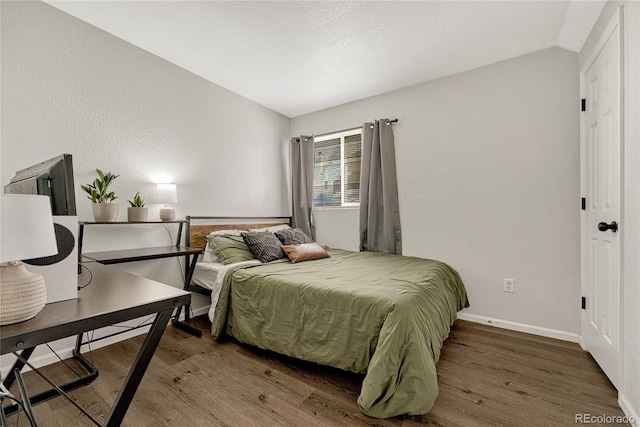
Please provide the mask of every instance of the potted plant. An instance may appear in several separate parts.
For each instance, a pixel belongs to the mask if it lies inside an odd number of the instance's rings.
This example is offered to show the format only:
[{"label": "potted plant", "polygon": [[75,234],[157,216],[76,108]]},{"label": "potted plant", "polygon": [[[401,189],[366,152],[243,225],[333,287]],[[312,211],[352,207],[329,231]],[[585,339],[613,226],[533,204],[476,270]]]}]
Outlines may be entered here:
[{"label": "potted plant", "polygon": [[92,211],[96,222],[114,222],[117,218],[119,209],[119,205],[111,203],[117,198],[113,191],[109,192],[107,187],[120,175],[114,175],[110,172],[105,174],[99,169],[95,169],[98,176],[93,183],[86,185],[81,185],[82,190],[88,193],[88,199],[92,201]]},{"label": "potted plant", "polygon": [[148,208],[144,207],[146,202],[144,200],[139,194],[137,191],[133,199],[128,201],[131,206],[127,208],[128,222],[146,222],[148,217]]}]

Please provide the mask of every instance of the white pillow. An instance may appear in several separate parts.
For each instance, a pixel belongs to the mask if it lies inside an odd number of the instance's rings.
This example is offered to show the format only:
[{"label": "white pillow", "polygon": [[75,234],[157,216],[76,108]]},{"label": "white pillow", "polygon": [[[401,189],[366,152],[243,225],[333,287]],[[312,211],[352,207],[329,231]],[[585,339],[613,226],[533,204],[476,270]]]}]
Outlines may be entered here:
[{"label": "white pillow", "polygon": [[243,231],[244,230],[230,229],[226,229],[224,230],[220,230],[209,233],[207,236],[220,235],[229,235],[240,236]]},{"label": "white pillow", "polygon": [[274,232],[283,230],[287,229],[291,229],[291,227],[287,224],[282,224],[278,225],[255,229],[249,229],[250,232]]},{"label": "white pillow", "polygon": [[207,242],[201,261],[204,262],[214,263],[215,262],[219,262],[219,260],[215,254],[213,252],[210,247],[208,242]]}]

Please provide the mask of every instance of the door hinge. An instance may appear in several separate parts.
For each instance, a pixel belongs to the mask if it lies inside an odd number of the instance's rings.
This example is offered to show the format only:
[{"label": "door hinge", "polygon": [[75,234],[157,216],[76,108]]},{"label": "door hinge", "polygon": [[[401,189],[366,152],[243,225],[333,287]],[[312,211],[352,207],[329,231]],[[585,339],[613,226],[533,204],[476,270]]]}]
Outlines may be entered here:
[{"label": "door hinge", "polygon": [[586,111],[586,99],[582,98],[584,99],[581,99],[581,110],[582,112]]},{"label": "door hinge", "polygon": [[586,210],[586,198],[583,197],[581,200],[581,208],[582,210]]},{"label": "door hinge", "polygon": [[586,309],[586,297],[582,296],[584,297],[581,297],[581,309],[584,310]]}]

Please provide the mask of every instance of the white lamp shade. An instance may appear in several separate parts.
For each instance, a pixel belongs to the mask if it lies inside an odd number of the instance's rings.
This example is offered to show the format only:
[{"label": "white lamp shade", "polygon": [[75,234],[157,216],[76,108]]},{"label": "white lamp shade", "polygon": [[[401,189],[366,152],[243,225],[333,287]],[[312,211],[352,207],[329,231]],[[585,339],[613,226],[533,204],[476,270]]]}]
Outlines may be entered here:
[{"label": "white lamp shade", "polygon": [[58,253],[54,229],[50,200],[49,196],[13,194],[2,194],[0,208],[0,241],[0,259],[2,263],[42,257],[54,255]]},{"label": "white lamp shade", "polygon": [[157,184],[157,202],[162,203],[178,203],[177,194],[177,189],[176,184]]}]

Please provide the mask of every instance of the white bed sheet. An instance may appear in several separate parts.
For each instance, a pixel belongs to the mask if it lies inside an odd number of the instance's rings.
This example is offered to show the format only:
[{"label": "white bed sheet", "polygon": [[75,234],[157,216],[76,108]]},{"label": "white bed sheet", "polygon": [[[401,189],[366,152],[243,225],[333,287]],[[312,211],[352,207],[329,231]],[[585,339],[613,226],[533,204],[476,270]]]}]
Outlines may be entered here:
[{"label": "white bed sheet", "polygon": [[209,290],[213,290],[215,285],[216,280],[219,270],[225,265],[220,262],[211,262],[201,261],[196,264],[192,278],[192,283]]},{"label": "white bed sheet", "polygon": [[192,278],[191,283],[202,287],[211,291],[211,306],[208,314],[211,321],[213,320],[215,311],[223,281],[228,270],[239,265],[261,264],[259,260],[250,260],[226,265],[219,262],[205,262],[201,261],[196,264]]}]

